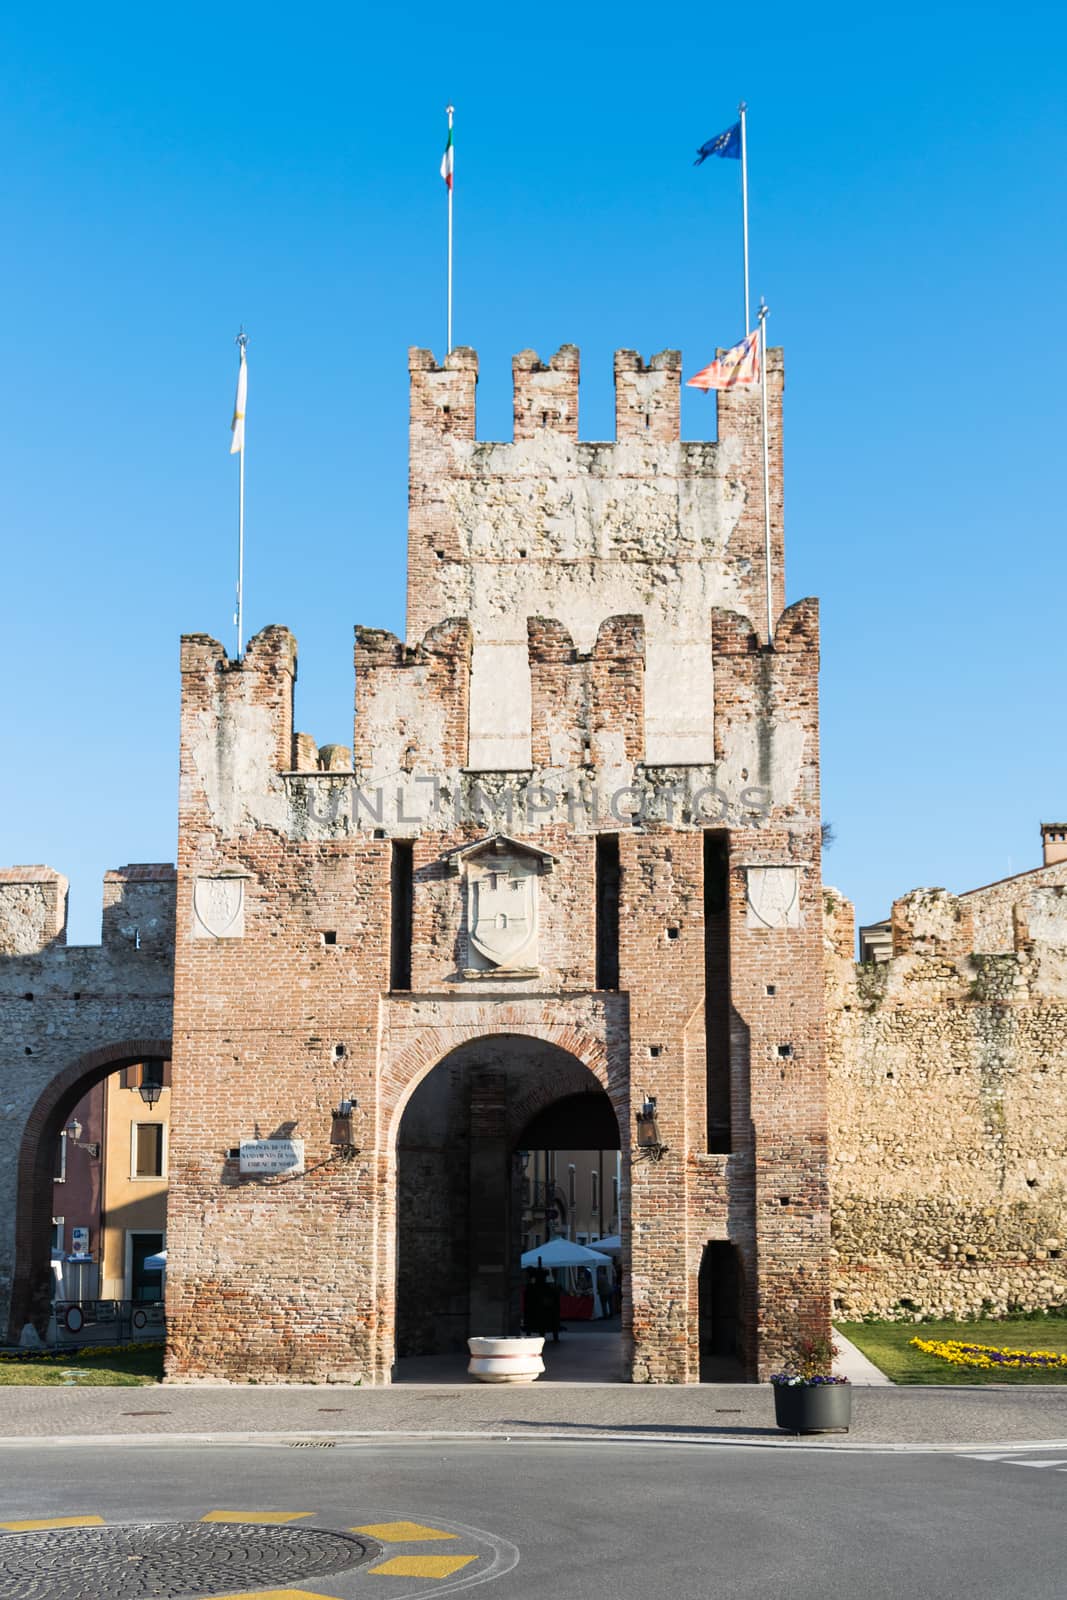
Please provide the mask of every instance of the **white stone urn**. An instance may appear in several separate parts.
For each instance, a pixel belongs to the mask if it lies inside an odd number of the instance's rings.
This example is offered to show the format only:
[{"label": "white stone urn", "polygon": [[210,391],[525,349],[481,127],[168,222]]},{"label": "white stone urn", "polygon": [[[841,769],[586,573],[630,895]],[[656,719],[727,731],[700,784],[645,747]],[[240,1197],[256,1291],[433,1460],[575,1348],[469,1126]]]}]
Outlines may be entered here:
[{"label": "white stone urn", "polygon": [[542,1355],[544,1339],[540,1337],[472,1337],[468,1339],[470,1358],[468,1369],[469,1374],[480,1381],[494,1383],[532,1383],[545,1370]]}]

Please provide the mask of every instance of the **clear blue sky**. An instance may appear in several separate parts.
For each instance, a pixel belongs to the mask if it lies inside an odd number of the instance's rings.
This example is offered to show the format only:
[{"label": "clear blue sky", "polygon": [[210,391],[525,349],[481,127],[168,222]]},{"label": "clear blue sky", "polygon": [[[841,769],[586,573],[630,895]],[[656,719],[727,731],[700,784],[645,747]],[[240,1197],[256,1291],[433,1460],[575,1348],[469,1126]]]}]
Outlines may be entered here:
[{"label": "clear blue sky", "polygon": [[[469,5],[9,9],[0,33],[2,487],[4,632],[0,862],[48,862],[72,878],[72,940],[97,940],[101,873],[125,861],[174,859],[178,634],[205,630],[231,644],[235,465],[227,453],[237,325],[249,330],[248,624],[288,623],[301,643],[297,725],[322,741],[350,742],[354,622],[403,629],[408,344],[443,348],[444,192],[438,173],[447,101],[457,104],[456,339],[480,350],[479,431],[509,437],[510,355],[582,347],[582,434],[611,436],[611,350],[681,347],[689,371],[741,332],[737,165],[691,166],[695,146],[731,123],[740,95],[750,104],[752,287],[772,305],[771,339],[787,350],[787,593],[823,599],[824,812],[838,834],[825,871],[870,920],[917,883],[970,887],[1039,861],[1038,822],[1067,815],[1063,690],[1067,546],[1062,489],[1065,224],[1064,11],[1051,5],[882,7]],[[707,436],[712,400],[686,395],[684,433]]]}]

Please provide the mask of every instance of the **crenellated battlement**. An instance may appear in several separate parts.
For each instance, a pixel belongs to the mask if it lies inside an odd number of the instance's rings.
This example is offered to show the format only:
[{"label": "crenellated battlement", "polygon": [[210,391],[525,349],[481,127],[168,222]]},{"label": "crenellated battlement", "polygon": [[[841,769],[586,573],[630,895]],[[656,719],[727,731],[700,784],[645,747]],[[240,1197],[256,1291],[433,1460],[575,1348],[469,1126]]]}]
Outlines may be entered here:
[{"label": "crenellated battlement", "polygon": [[572,345],[563,345],[545,365],[531,349],[514,356],[512,364],[514,393],[514,441],[532,439],[540,431],[550,431],[574,440],[578,438],[578,412],[580,357],[578,349]]},{"label": "crenellated battlement", "polygon": [[[105,953],[122,956],[126,953],[172,959],[174,938],[175,867],[169,863],[130,864],[106,871],[103,881],[101,943]],[[0,957],[34,957],[57,951],[62,965],[95,952],[96,946],[67,947],[68,879],[56,870],[44,865],[0,867]]]},{"label": "crenellated battlement", "polygon": [[772,564],[768,575],[765,546],[760,393],[754,388],[717,395],[718,439],[684,442],[680,438],[682,355],[664,349],[647,360],[631,349],[614,353],[616,438],[597,442],[579,438],[580,355],[569,343],[545,361],[528,349],[513,357],[514,431],[511,441],[482,441],[476,433],[477,353],[456,348],[440,366],[428,350],[412,349],[407,636],[414,641],[446,618],[468,618],[472,640],[469,764],[476,770],[517,768],[530,764],[531,693],[525,631],[528,617],[555,617],[581,654],[593,650],[604,619],[620,615],[640,618],[645,644],[644,676],[645,758],[657,764],[711,760],[713,667],[709,619],[716,607],[748,618],[747,634],[766,644],[767,582],[775,620],[785,606],[781,415],[784,374],[781,350],[767,353]]},{"label": "crenellated battlement", "polygon": [[635,351],[619,350],[614,356],[616,440],[632,439],[669,443],[680,439],[680,395],[682,360],[680,351],[666,350],[652,357],[646,365]]},{"label": "crenellated battlement", "polygon": [[[615,441],[584,441],[593,452],[609,449],[613,443],[635,440],[658,444],[681,444],[680,414],[682,353],[668,348],[644,360],[637,351],[622,348],[614,354]],[[523,350],[512,358],[514,431],[511,443],[521,443],[546,433],[577,442],[579,437],[580,357],[578,347],[565,343],[545,363],[533,349]],[[468,347],[456,347],[440,365],[430,350],[414,347],[409,350],[412,438],[427,431],[464,441],[476,441],[476,393],[479,371],[478,353]],[[759,390],[737,390],[716,395],[718,443],[745,433],[742,417],[759,418]],[[772,406],[781,399],[783,364],[781,348],[768,350],[768,392]]]}]

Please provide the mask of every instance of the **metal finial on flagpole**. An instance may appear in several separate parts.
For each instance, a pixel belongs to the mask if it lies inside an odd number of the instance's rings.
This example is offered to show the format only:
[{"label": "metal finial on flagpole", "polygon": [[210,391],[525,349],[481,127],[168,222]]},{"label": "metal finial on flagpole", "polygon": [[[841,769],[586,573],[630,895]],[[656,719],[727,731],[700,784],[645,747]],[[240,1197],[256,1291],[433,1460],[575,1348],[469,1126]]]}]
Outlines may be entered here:
[{"label": "metal finial on flagpole", "polygon": [[767,352],[766,321],[770,309],[761,295],[758,315],[760,334],[760,372],[762,431],[762,459],[765,536],[766,604],[768,646],[773,645],[774,636],[772,590],[772,557],[770,503],[767,392]]},{"label": "metal finial on flagpole", "polygon": [[[236,598],[237,659],[243,655],[243,580],[244,558],[245,488],[245,432],[243,414],[241,420],[241,441],[239,453],[239,470],[238,567]],[[239,350],[239,386],[240,382],[240,371],[244,368],[248,339],[242,324],[234,342]]]},{"label": "metal finial on flagpole", "polygon": [[743,256],[745,331],[746,335],[751,331],[749,281],[749,237],[748,214],[747,149],[747,104],[742,100],[739,104],[741,152],[743,216]]},{"label": "metal finial on flagpole", "polygon": [[450,104],[446,108],[448,120],[450,159],[452,164],[450,168],[448,184],[448,250],[447,273],[447,330],[446,355],[451,353],[453,345],[453,210],[454,188],[454,148],[452,142],[454,106]]}]

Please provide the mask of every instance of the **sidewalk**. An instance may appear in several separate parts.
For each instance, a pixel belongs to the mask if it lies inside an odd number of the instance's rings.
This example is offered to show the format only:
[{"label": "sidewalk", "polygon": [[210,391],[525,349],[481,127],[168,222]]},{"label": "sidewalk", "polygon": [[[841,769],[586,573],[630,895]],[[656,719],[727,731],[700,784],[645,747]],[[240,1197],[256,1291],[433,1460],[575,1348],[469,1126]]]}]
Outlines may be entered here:
[{"label": "sidewalk", "polygon": [[892,1381],[851,1342],[835,1328],[833,1336],[838,1353],[834,1360],[833,1369],[835,1374],[847,1378],[853,1385],[874,1386],[892,1386]]},{"label": "sidewalk", "polygon": [[[773,1425],[773,1396],[768,1385],[718,1384],[671,1386],[539,1382],[529,1386],[482,1385],[465,1381],[454,1385],[401,1384],[377,1389],[319,1386],[248,1387],[204,1385],[139,1388],[5,1387],[0,1398],[0,1441],[51,1439],[65,1447],[84,1437],[234,1437],[450,1434],[501,1435],[526,1439],[613,1437],[631,1441],[662,1440],[797,1445]],[[1067,1386],[856,1387],[848,1445],[929,1446],[1055,1444],[1067,1450]],[[842,1445],[841,1435],[803,1441],[826,1449]]]}]

